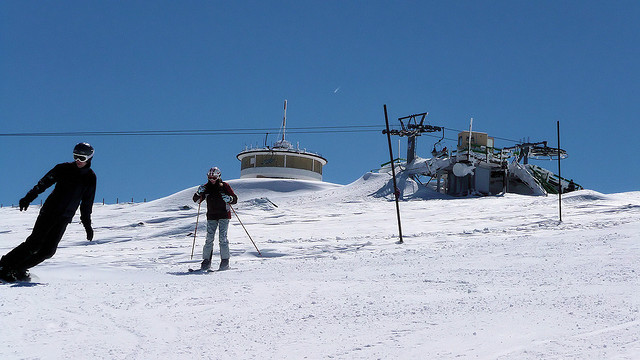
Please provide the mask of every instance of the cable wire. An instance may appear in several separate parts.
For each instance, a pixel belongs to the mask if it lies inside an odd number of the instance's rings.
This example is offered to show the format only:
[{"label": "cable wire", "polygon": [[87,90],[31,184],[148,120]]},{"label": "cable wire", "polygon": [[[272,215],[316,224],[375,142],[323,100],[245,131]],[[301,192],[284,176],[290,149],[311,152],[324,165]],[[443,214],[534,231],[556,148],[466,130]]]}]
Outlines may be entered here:
[{"label": "cable wire", "polygon": [[[280,128],[232,128],[230,129],[198,129],[176,130],[152,130],[96,131],[36,132],[0,133],[0,137],[46,137],[87,136],[193,136],[216,135],[261,135],[267,132],[271,132],[280,131]],[[294,127],[288,128],[287,132],[291,134],[306,134],[339,133],[374,132],[381,132],[381,127],[377,125],[345,125],[341,126],[326,126]],[[519,143],[522,141],[494,136],[492,138],[515,143]],[[445,127],[443,129],[460,133],[462,130]],[[428,134],[423,134],[432,137],[439,137],[439,136]],[[445,138],[450,141],[457,141],[457,139]],[[400,126],[393,126],[390,128],[397,128]]]}]

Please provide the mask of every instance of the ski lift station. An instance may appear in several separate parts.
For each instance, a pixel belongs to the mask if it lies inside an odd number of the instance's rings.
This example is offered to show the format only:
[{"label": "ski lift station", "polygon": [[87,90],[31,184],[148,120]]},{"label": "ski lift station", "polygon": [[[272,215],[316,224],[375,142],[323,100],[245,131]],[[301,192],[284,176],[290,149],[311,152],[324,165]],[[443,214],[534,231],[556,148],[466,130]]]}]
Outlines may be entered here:
[{"label": "ski lift station", "polygon": [[[408,141],[406,162],[397,159],[393,161],[401,170],[401,174],[421,184],[432,187],[436,191],[454,196],[483,195],[495,195],[507,193],[514,193],[528,195],[538,195],[557,194],[559,187],[563,193],[583,188],[572,181],[565,179],[548,170],[529,163],[529,159],[543,159],[554,160],[567,158],[567,152],[561,149],[548,147],[546,141],[534,143],[523,142],[511,147],[499,148],[495,147],[493,138],[486,133],[469,130],[458,132],[456,149],[450,150],[439,144],[444,138],[444,127],[423,124],[427,112],[398,119],[401,124],[401,130],[388,130],[389,135],[407,136]],[[416,145],[417,137],[428,132],[441,132],[441,139],[434,144],[431,158],[421,158],[416,155]],[[381,172],[390,171],[390,162],[382,165]]]},{"label": "ski lift station", "polygon": [[292,179],[322,181],[322,173],[323,167],[328,161],[320,155],[299,148],[299,145],[295,148],[290,142],[285,139],[286,125],[286,112],[287,102],[285,99],[284,106],[284,114],[280,139],[271,146],[267,146],[265,140],[265,146],[260,148],[246,148],[237,155],[237,159],[241,162],[241,169],[240,178],[269,178]]}]

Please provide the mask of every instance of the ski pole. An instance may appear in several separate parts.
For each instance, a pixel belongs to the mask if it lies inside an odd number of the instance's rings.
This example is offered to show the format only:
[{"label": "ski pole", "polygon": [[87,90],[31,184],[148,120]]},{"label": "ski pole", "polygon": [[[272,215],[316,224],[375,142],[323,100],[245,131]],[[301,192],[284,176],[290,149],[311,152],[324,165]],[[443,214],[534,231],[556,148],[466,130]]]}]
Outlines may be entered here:
[{"label": "ski pole", "polygon": [[261,256],[261,252],[260,251],[253,240],[246,228],[238,216],[234,208],[229,204],[229,206],[242,226],[246,233],[256,249],[259,255]]},{"label": "ski pole", "polygon": [[195,244],[197,232],[199,218],[200,212],[201,202],[199,202],[198,211],[195,228],[194,232],[194,236],[192,248],[191,259],[193,259]]},{"label": "ski pole", "polygon": [[277,208],[278,206],[269,199],[265,197],[262,199],[264,199],[274,206],[275,207]]}]

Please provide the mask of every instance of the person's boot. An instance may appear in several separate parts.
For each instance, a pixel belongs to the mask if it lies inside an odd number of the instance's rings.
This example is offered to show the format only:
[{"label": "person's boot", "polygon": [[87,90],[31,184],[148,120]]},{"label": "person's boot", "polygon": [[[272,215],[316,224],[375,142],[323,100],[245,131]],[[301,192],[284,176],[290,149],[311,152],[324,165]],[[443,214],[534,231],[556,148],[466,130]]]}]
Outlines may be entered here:
[{"label": "person's boot", "polygon": [[211,265],[211,259],[204,259],[201,264],[201,270],[205,271],[210,269]]},{"label": "person's boot", "polygon": [[0,267],[0,280],[4,281],[5,282],[13,282],[17,281],[13,271],[10,269]]},{"label": "person's boot", "polygon": [[219,265],[219,270],[225,270],[229,269],[229,259],[221,259],[220,266]]},{"label": "person's boot", "polygon": [[30,274],[28,270],[24,269],[25,270],[15,270],[14,269],[13,274],[17,281],[22,281],[27,282],[31,280]]}]

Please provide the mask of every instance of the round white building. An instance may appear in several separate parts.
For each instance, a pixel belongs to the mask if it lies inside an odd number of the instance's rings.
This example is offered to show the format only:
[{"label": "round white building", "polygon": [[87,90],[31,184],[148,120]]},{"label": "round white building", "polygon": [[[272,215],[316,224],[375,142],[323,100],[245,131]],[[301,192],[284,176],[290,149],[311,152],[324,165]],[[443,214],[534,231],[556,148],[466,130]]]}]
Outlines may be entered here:
[{"label": "round white building", "polygon": [[323,166],[327,164],[327,160],[321,156],[307,151],[293,148],[290,143],[280,141],[272,147],[268,147],[255,149],[246,149],[238,154],[237,157],[241,162],[241,178],[273,178],[294,179],[322,181],[322,172]]},{"label": "round white building", "polygon": [[309,180],[322,181],[322,173],[323,167],[328,161],[320,155],[308,151],[293,147],[291,143],[285,140],[286,112],[287,101],[285,99],[283,124],[282,129],[282,138],[271,147],[266,146],[262,148],[247,148],[238,154],[237,158],[241,163],[241,169],[240,178],[275,178]]}]

